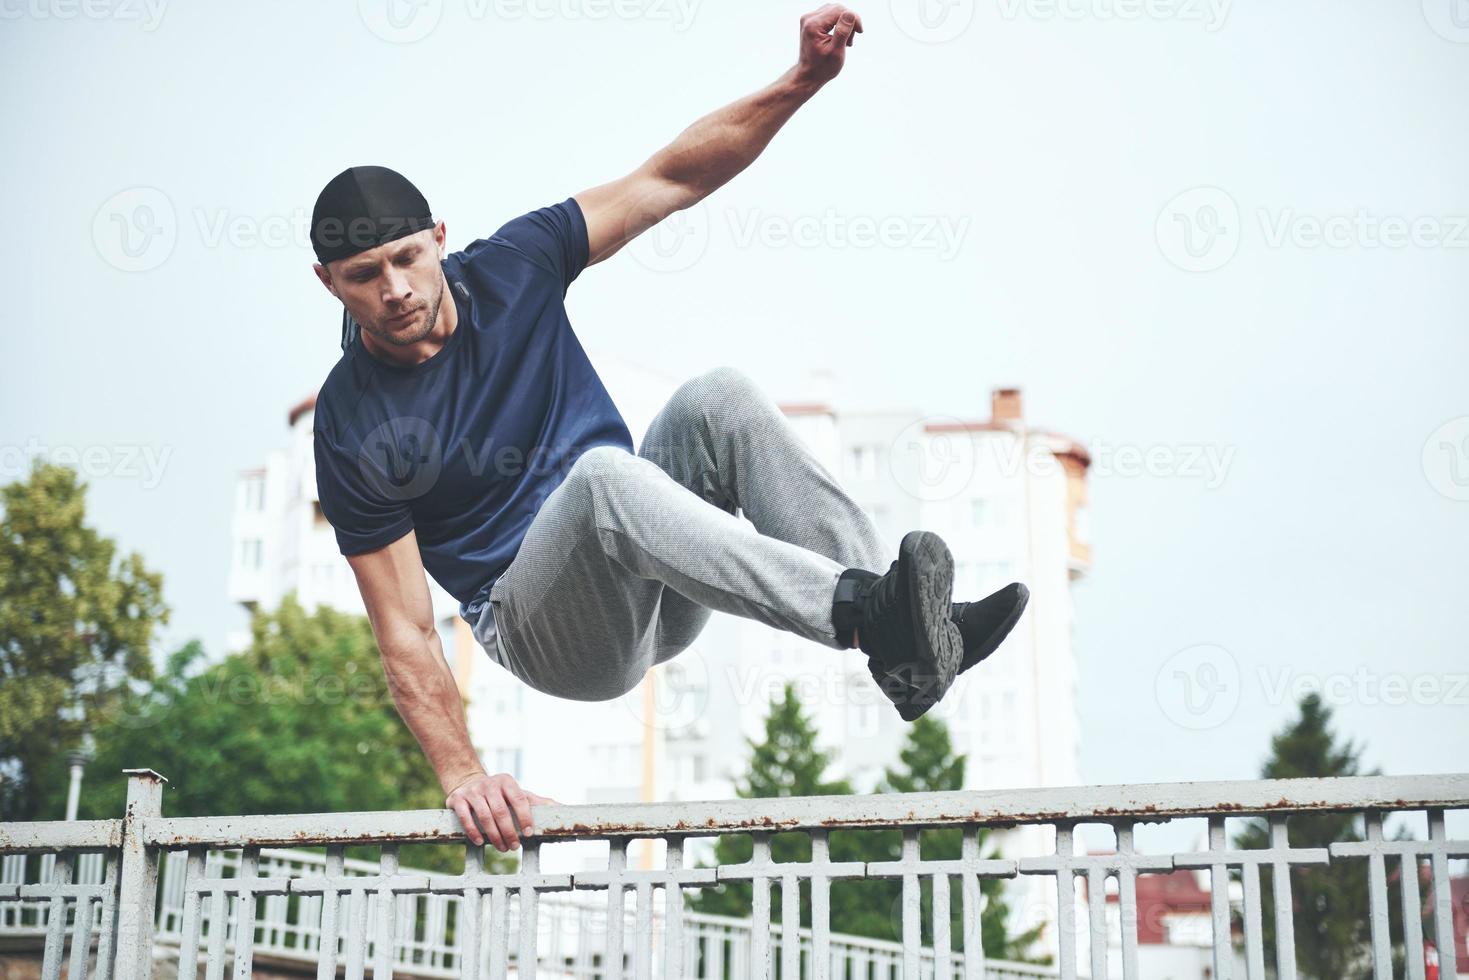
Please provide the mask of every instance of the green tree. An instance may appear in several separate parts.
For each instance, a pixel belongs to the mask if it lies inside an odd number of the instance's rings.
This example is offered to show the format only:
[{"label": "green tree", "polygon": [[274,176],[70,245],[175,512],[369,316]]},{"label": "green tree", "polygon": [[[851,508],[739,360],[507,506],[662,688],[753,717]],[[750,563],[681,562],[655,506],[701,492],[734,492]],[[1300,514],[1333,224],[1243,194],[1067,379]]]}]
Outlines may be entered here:
[{"label": "green tree", "polygon": [[[781,699],[772,703],[761,742],[751,741],[749,769],[735,791],[742,798],[852,794],[850,783],[826,775],[832,756],[818,747],[816,728],[796,697],[794,688],[788,684]],[[889,769],[877,790],[887,792],[916,792],[961,789],[964,781],[965,757],[954,755],[947,728],[939,721],[923,718],[910,727],[900,757],[901,769]],[[902,940],[900,879],[838,879],[830,890],[830,919],[832,931],[892,941]],[[830,832],[829,849],[832,861],[896,861],[901,855],[901,830],[846,830]],[[1019,959],[1038,934],[1038,930],[1011,938],[1006,933],[1007,910],[1001,897],[1002,882],[989,880],[981,886],[989,900],[980,924],[987,956]],[[704,890],[691,904],[700,912],[741,917],[751,915],[751,884],[730,881],[717,889]],[[771,858],[777,862],[810,860],[810,836],[800,831],[771,837]],[[925,857],[959,857],[962,845],[960,829],[925,831],[921,843]],[[721,836],[714,853],[719,864],[741,863],[751,859],[753,844],[749,835]],[[953,942],[962,945],[961,906],[956,881],[951,901]],[[779,888],[771,887],[772,922],[780,922],[782,896]],[[931,941],[931,895],[924,895],[924,941]],[[803,888],[801,922],[811,925],[809,896]]]},{"label": "green tree", "polygon": [[[829,779],[826,774],[831,755],[818,747],[816,730],[797,697],[793,685],[787,684],[781,700],[773,701],[765,725],[764,741],[750,741],[751,757],[746,775],[736,786],[736,796],[747,799],[798,796],[851,795],[852,787],[844,780]],[[753,886],[746,882],[727,882],[717,889],[705,889],[690,903],[697,912],[740,917],[751,915]],[[771,836],[771,860],[784,862],[809,861],[811,856],[810,837],[802,831]],[[743,863],[752,859],[754,841],[747,835],[720,836],[714,849],[718,865]],[[829,847],[832,860],[863,860],[851,835],[832,833]],[[781,897],[779,888],[772,888],[772,921],[780,922]],[[809,897],[802,895],[802,922],[809,925]],[[837,918],[837,904],[834,892],[832,914],[834,925]]]},{"label": "green tree", "polygon": [[[882,792],[905,793],[963,790],[968,757],[954,753],[950,733],[944,722],[926,715],[916,720],[908,729],[907,738],[899,756],[900,769],[888,768],[878,789]],[[1012,937],[1008,929],[1009,908],[1003,897],[1005,882],[1001,879],[981,878],[981,891],[986,899],[980,921],[980,936],[987,958],[1023,961],[1030,957],[1030,948],[1040,936],[1040,925]],[[963,828],[946,828],[921,831],[920,850],[925,859],[946,860],[962,857]],[[962,884],[956,879],[950,879],[950,935],[955,942],[963,935]],[[868,860],[897,860],[901,855],[901,831],[884,831],[875,842],[885,856]],[[925,889],[922,899],[923,942],[932,942],[932,892]],[[875,932],[863,933],[897,941],[901,939],[901,915],[889,915],[889,936]],[[901,881],[884,882],[889,891],[887,908],[901,909]],[[981,853],[986,859],[999,856],[987,846],[987,831],[979,830],[978,839]]]},{"label": "green tree", "polygon": [[[1372,975],[1366,957],[1370,947],[1369,905],[1366,861],[1358,859],[1335,859],[1328,865],[1301,865],[1292,870],[1293,919],[1297,965],[1301,975],[1319,980],[1344,980]],[[1364,772],[1361,765],[1362,748],[1351,741],[1339,741],[1331,726],[1332,710],[1313,692],[1300,700],[1298,717],[1271,738],[1271,753],[1260,774],[1265,779],[1375,775],[1378,771]],[[1359,819],[1351,814],[1311,813],[1290,816],[1287,835],[1293,847],[1324,847],[1331,843],[1363,840]],[[1267,886],[1262,891],[1264,941],[1268,956],[1274,959],[1274,891]],[[1269,847],[1268,823],[1256,819],[1237,835],[1236,844],[1241,847]],[[1399,902],[1390,902],[1394,934],[1401,935]]]},{"label": "green tree", "polygon": [[0,820],[27,820],[41,818],[40,774],[60,766],[66,754],[81,747],[84,735],[126,690],[127,681],[152,676],[150,651],[156,626],[168,622],[160,575],[147,570],[137,553],[119,556],[117,546],[85,523],[85,489],[73,469],[42,463],[34,465],[28,479],[0,487],[0,697]]},{"label": "green tree", "polygon": [[[116,816],[122,810],[126,784],[114,775],[124,768],[149,767],[167,776],[165,811],[178,816],[442,808],[443,794],[413,735],[399,719],[380,666],[376,644],[367,618],[322,607],[310,614],[290,595],[274,612],[257,612],[251,622],[252,642],[247,649],[209,665],[197,640],[174,653],[150,690],[114,713],[96,732],[97,752],[82,809],[84,816]],[[404,864],[449,869],[462,866],[461,847],[415,848],[403,851]],[[51,783],[57,792],[65,788],[60,771]]]}]

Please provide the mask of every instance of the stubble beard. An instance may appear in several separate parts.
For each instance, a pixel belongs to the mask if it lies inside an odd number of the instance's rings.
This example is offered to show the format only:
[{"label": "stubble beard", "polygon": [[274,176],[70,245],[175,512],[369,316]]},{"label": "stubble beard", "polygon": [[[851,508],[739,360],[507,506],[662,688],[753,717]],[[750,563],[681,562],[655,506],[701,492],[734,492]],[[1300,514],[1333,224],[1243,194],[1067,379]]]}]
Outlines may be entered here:
[{"label": "stubble beard", "polygon": [[435,327],[444,291],[444,281],[441,275],[438,284],[438,288],[428,308],[424,323],[421,329],[410,334],[393,333],[380,325],[371,331],[375,338],[390,345],[401,347],[413,346],[431,335]]}]

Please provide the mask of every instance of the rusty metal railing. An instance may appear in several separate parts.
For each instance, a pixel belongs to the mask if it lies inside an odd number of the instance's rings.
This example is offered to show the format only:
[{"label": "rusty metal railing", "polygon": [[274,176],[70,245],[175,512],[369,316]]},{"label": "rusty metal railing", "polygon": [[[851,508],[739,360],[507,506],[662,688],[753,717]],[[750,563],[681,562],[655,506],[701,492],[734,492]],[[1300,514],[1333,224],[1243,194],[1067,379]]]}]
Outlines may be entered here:
[{"label": "rusty metal railing", "polygon": [[[146,980],[158,959],[177,957],[180,977],[249,977],[257,954],[313,964],[319,980],[380,978],[397,973],[477,979],[511,974],[600,978],[924,978],[1144,976],[1138,941],[1137,876],[1196,868],[1210,880],[1213,977],[1266,977],[1263,873],[1274,900],[1272,977],[1296,977],[1291,870],[1302,865],[1365,861],[1370,888],[1361,914],[1371,922],[1371,962],[1378,978],[1391,977],[1396,951],[1409,978],[1423,978],[1425,938],[1454,951],[1450,862],[1469,857],[1469,841],[1453,838],[1449,824],[1469,807],[1469,775],[1290,780],[651,804],[537,807],[535,837],[526,841],[518,870],[494,874],[447,810],[174,819],[162,815],[162,777],[131,772],[126,817],[117,821],[0,825],[0,932],[28,929],[44,939],[42,980],[55,980],[68,953],[71,980]],[[1057,961],[1051,969],[988,961],[979,941],[983,880],[1039,878],[1054,892],[1048,922]],[[879,877],[901,881],[901,943],[884,944],[831,933],[830,889],[841,880]],[[894,862],[833,861],[830,833],[851,828],[900,828],[903,852]],[[1324,812],[1359,815],[1366,829],[1361,842],[1293,846],[1286,832],[1292,815]],[[751,886],[753,911],[749,921],[700,916],[688,910],[686,892],[736,881]],[[1182,818],[1206,819],[1207,848],[1150,853],[1136,845],[1139,827]],[[465,848],[464,872],[447,876],[399,867],[399,847],[414,842],[456,842]],[[980,855],[980,828],[1045,827],[1046,848],[995,858]],[[593,871],[544,872],[542,859],[565,841],[605,841],[606,866]],[[747,834],[753,857],[742,864],[700,867],[688,858],[696,842],[723,834]],[[1253,815],[1269,828],[1268,847],[1230,848],[1224,821]],[[962,852],[956,858],[925,855],[919,831],[939,827],[962,828]],[[773,834],[805,833],[811,858],[797,863],[772,860]],[[1383,824],[1408,811],[1427,815],[1424,839],[1389,839]],[[1111,827],[1117,847],[1107,854],[1076,853],[1088,825]],[[662,867],[636,867],[629,845],[648,838],[662,843]],[[348,864],[346,846],[380,846],[380,862]],[[1460,976],[1454,955],[1442,955],[1438,969],[1443,980]],[[1403,914],[1396,936],[1388,916],[1394,888]],[[438,933],[427,927],[429,902],[444,910]],[[780,889],[780,916],[772,916],[772,889]],[[289,849],[325,846],[324,857]],[[803,897],[809,904],[810,924],[800,923]],[[930,896],[926,943],[924,891]],[[950,936],[951,910],[962,926]]]}]

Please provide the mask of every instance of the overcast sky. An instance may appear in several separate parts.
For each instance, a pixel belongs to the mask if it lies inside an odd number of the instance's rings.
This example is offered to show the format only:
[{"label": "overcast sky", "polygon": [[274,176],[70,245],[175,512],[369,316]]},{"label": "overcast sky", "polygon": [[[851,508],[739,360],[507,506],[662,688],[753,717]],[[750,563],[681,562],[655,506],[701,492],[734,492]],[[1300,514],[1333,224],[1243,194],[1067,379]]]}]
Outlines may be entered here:
[{"label": "overcast sky", "polygon": [[[741,367],[777,398],[802,398],[807,371],[829,368],[843,402],[983,418],[994,385],[1023,386],[1028,419],[1091,445],[1094,573],[1076,588],[1084,780],[1102,782],[1251,777],[1303,684],[1322,684],[1370,763],[1393,773],[1464,771],[1469,732],[1469,573],[1469,127],[1469,24],[1443,0],[1391,4],[1190,0],[885,0],[858,7],[866,26],[841,76],[804,107],[755,164],[676,227],[585,272],[569,293],[572,320],[584,343],[685,376],[722,363]],[[89,453],[92,521],[164,574],[173,617],[162,648],[199,636],[215,651],[240,614],[225,599],[234,475],[286,441],[286,409],[315,388],[338,355],[338,307],[311,275],[305,220],[321,184],[349,164],[378,163],[404,171],[424,190],[457,249],[516,215],[626,173],[699,116],[771,82],[795,60],[799,4],[761,0],[430,0],[389,10],[382,2],[170,4],[162,0],[0,0],[0,196],[9,231],[0,240],[7,323],[0,333],[0,477],[17,478],[30,452]]]}]

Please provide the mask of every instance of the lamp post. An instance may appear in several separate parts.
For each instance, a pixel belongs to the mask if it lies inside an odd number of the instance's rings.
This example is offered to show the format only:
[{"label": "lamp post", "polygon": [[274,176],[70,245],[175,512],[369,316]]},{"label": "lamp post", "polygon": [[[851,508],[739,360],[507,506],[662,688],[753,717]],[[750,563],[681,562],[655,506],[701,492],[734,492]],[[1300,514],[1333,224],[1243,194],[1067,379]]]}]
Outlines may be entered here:
[{"label": "lamp post", "polygon": [[91,760],[91,753],[84,748],[75,750],[68,754],[68,761],[70,769],[70,779],[66,807],[65,820],[74,821],[77,817],[82,776],[85,767]]}]

